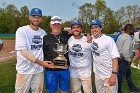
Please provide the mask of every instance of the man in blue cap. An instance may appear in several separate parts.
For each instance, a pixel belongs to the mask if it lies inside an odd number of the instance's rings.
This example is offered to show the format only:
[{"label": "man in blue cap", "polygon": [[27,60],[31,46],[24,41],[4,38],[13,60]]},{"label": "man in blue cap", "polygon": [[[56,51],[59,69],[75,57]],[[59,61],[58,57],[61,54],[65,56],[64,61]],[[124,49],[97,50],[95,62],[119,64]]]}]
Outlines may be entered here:
[{"label": "man in blue cap", "polygon": [[95,20],[91,20],[89,23],[90,28],[93,39],[93,41],[91,45],[92,49],[93,59],[94,60],[93,64],[93,68],[95,75],[95,81],[96,89],[97,93],[117,93],[117,73],[118,69],[117,71],[118,65],[118,59],[120,56],[116,45],[114,41],[111,37],[104,34],[102,34],[102,24],[100,20],[96,19]]},{"label": "man in blue cap", "polygon": [[82,34],[82,24],[79,20],[75,20],[71,22],[71,31],[73,36],[70,37],[68,41],[69,54],[70,66],[70,70],[71,84],[71,88],[73,93],[81,93],[81,85],[83,88],[84,93],[93,93],[92,90],[92,82],[91,78],[92,64],[92,58],[90,46],[91,43],[87,43],[87,37]]},{"label": "man in blue cap", "polygon": [[17,61],[16,68],[17,72],[16,79],[15,89],[15,93],[28,93],[30,88],[31,88],[32,93],[42,93],[43,89],[44,79],[43,66],[46,67],[53,67],[53,65],[48,63],[50,62],[48,61],[42,61],[44,60],[43,53],[43,48],[42,50],[43,44],[43,36],[47,34],[46,33],[43,29],[40,28],[40,23],[42,20],[42,12],[41,10],[37,8],[33,8],[30,13],[29,16],[29,25],[23,26],[17,29],[16,34],[16,39],[15,48],[17,55]]}]

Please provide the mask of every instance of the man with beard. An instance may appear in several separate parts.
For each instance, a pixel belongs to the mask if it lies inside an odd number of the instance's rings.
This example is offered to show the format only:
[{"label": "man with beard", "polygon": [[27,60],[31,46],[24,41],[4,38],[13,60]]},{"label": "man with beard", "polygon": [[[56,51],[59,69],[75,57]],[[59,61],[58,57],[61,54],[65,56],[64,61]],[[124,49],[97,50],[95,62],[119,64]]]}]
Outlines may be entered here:
[{"label": "man with beard", "polygon": [[17,72],[16,79],[15,89],[15,93],[28,93],[30,88],[31,88],[32,93],[42,93],[44,81],[43,65],[45,67],[53,67],[53,65],[48,63],[51,63],[48,61],[41,61],[44,60],[43,55],[43,48],[42,50],[43,44],[43,36],[46,35],[46,32],[42,29],[39,27],[42,20],[42,12],[41,10],[37,8],[33,8],[30,13],[29,16],[29,18],[30,24],[22,27],[18,28],[16,32],[16,41],[15,48],[17,55],[17,61],[16,68]]},{"label": "man with beard", "polygon": [[84,93],[93,93],[92,90],[91,72],[92,70],[92,59],[90,44],[92,43],[87,43],[87,37],[82,34],[82,23],[80,21],[76,20],[75,20],[71,22],[71,31],[73,35],[73,37],[72,35],[68,41],[68,45],[70,65],[70,70],[71,84],[72,92],[75,93],[82,93],[81,90],[81,85],[82,85]]}]

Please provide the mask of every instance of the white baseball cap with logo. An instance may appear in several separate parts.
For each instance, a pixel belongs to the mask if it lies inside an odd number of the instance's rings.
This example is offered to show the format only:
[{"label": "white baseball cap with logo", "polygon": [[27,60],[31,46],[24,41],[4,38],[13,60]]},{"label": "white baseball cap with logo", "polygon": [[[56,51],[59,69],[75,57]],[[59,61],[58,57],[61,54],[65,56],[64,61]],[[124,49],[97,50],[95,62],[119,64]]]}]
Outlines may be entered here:
[{"label": "white baseball cap with logo", "polygon": [[51,19],[50,25],[51,24],[62,24],[62,19],[58,16],[53,16]]}]

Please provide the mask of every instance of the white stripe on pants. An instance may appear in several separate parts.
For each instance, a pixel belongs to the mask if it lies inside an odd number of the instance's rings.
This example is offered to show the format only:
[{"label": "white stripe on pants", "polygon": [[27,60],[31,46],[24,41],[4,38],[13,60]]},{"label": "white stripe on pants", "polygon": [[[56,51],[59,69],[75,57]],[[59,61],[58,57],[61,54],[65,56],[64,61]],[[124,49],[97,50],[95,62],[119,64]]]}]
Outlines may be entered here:
[{"label": "white stripe on pants", "polygon": [[15,89],[15,93],[28,93],[30,88],[31,88],[32,92],[33,93],[42,93],[43,89],[44,79],[44,73],[42,72],[35,74],[21,74],[17,72],[16,79]]}]

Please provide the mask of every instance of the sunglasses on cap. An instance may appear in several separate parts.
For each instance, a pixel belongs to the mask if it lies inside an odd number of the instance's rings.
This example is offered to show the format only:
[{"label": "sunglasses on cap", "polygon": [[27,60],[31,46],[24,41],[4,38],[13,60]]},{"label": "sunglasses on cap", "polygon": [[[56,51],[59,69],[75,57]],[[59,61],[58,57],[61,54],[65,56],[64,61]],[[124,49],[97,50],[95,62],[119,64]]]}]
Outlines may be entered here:
[{"label": "sunglasses on cap", "polygon": [[52,22],[56,21],[61,22],[62,20],[63,19],[54,18],[56,19],[51,19],[51,21],[54,21]]}]

